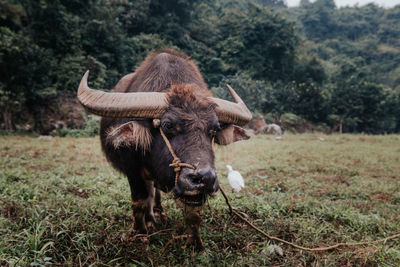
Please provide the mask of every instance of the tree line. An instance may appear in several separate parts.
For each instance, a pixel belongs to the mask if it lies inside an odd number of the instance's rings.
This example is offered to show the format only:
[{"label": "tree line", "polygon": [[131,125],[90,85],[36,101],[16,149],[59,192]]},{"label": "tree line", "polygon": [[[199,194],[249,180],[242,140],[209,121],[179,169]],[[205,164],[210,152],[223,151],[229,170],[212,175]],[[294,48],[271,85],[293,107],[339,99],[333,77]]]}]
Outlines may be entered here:
[{"label": "tree line", "polygon": [[372,4],[360,7],[337,8],[333,0],[301,1],[300,7],[288,8],[282,0],[220,0],[216,1],[154,0],[0,0],[0,108],[2,115],[1,128],[11,130],[28,119],[24,114],[30,114],[33,125],[39,115],[34,109],[46,96],[67,91],[75,92],[85,69],[91,69],[91,86],[97,88],[112,88],[121,76],[134,70],[150,51],[170,47],[184,51],[195,60],[212,91],[219,97],[228,97],[225,87],[226,82],[232,85],[244,99],[252,111],[262,114],[269,122],[284,123],[307,123],[315,128],[346,132],[391,133],[400,132],[400,6],[385,9]]}]

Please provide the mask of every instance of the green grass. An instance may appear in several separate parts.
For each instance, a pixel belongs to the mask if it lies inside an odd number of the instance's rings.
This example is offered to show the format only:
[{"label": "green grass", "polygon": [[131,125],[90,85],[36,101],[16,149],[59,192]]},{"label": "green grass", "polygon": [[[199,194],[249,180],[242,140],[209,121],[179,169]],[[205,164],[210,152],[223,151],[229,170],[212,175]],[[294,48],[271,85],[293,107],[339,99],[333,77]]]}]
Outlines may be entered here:
[{"label": "green grass", "polygon": [[[258,266],[274,265],[287,266],[324,266],[361,265],[400,266],[400,239],[384,243],[358,247],[346,247],[331,251],[315,253],[304,252],[282,244],[265,239],[235,217],[230,216],[221,194],[209,200],[203,210],[204,224],[201,229],[206,248],[205,254],[199,254],[184,246],[185,240],[177,239],[167,247],[163,256],[160,252],[173,237],[185,233],[181,212],[170,194],[163,194],[163,204],[168,214],[168,223],[159,226],[155,231],[166,230],[151,236],[149,247],[145,246],[139,238],[133,239],[129,232],[132,221],[128,180],[113,170],[106,161],[101,151],[98,138],[56,138],[50,141],[44,141],[33,137],[13,136],[2,136],[0,143],[0,265],[23,266],[33,264],[46,266],[50,263],[69,266],[169,266],[181,265]],[[304,246],[312,247],[329,245],[339,242],[369,241],[400,232],[400,135],[385,136],[339,135],[323,136],[323,142],[317,140],[318,135],[304,135],[288,135],[278,142],[271,136],[260,136],[226,147],[217,147],[217,168],[220,182],[231,199],[232,205],[243,215],[267,233]],[[246,188],[238,194],[232,194],[227,184],[225,166],[228,162],[245,176]],[[276,252],[273,245],[279,246],[283,252],[283,256]]]}]

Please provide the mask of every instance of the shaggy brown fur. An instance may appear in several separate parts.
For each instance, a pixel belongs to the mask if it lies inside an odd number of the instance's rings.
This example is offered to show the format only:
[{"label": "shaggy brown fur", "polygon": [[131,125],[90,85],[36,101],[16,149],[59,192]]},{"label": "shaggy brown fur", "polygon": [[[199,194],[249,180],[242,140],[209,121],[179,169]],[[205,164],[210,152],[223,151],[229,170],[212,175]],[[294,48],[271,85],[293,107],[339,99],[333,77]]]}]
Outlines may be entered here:
[{"label": "shaggy brown fur", "polygon": [[123,89],[119,89],[120,92],[158,92],[170,89],[173,83],[185,84],[194,83],[201,89],[208,91],[207,86],[196,65],[192,62],[188,56],[179,52],[174,50],[166,49],[150,54],[140,66],[136,69],[134,77],[129,77],[132,79],[130,84]]},{"label": "shaggy brown fur", "polygon": [[170,91],[168,92],[169,100],[169,105],[180,107],[184,109],[193,109],[193,107],[205,107],[216,106],[208,97],[212,97],[211,91],[199,90],[198,85],[191,83],[193,84],[173,84]]},{"label": "shaggy brown fur", "polygon": [[170,110],[176,118],[178,118],[183,121],[185,126],[186,130],[190,131],[197,129],[203,132],[206,131],[210,121],[215,120],[214,116],[215,112],[213,111],[216,105],[210,99],[212,96],[211,92],[207,90],[199,90],[199,87],[195,84],[181,84],[177,85],[172,85],[172,89],[167,92],[169,100],[169,105],[175,108]]},{"label": "shaggy brown fur", "polygon": [[134,147],[136,151],[142,150],[145,154],[145,152],[150,150],[152,140],[152,136],[149,129],[141,124],[135,121],[131,121],[124,124],[114,127],[110,127],[107,131],[107,136],[106,141],[108,144],[112,144],[115,149],[117,149],[120,147]]}]

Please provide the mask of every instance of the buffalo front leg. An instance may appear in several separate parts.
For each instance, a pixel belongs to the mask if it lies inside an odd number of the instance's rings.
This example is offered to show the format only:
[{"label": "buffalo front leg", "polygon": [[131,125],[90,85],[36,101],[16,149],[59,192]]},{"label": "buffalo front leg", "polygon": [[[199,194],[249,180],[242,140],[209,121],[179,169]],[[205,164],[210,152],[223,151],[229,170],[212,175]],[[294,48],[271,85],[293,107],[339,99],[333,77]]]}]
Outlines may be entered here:
[{"label": "buffalo front leg", "polygon": [[128,179],[131,191],[132,206],[133,218],[133,229],[142,234],[148,233],[148,226],[152,226],[152,221],[154,221],[153,206],[154,208],[154,190],[153,183],[144,180],[140,177],[134,176],[129,177],[128,175]]},{"label": "buffalo front leg", "polygon": [[158,217],[160,219],[161,223],[165,224],[167,221],[167,217],[163,209],[161,202],[161,194],[159,189],[155,188],[155,205],[153,210],[156,218]]},{"label": "buffalo front leg", "polygon": [[145,183],[146,183],[146,187],[148,194],[147,198],[146,199],[146,205],[145,220],[147,229],[149,230],[154,228],[155,220],[154,210],[155,206],[155,193],[154,182],[152,181],[146,180]]},{"label": "buffalo front leg", "polygon": [[142,234],[148,233],[147,232],[147,228],[145,220],[146,206],[146,201],[144,200],[136,200],[132,199],[132,205],[133,223],[132,228],[138,232]]},{"label": "buffalo front leg", "polygon": [[187,227],[189,236],[187,240],[187,245],[190,246],[194,246],[195,250],[199,251],[203,251],[204,250],[204,246],[203,242],[201,238],[200,229],[200,225],[202,224],[202,220],[200,212],[202,207],[200,206],[191,206],[181,203],[180,204],[180,205],[183,211],[184,220]]}]

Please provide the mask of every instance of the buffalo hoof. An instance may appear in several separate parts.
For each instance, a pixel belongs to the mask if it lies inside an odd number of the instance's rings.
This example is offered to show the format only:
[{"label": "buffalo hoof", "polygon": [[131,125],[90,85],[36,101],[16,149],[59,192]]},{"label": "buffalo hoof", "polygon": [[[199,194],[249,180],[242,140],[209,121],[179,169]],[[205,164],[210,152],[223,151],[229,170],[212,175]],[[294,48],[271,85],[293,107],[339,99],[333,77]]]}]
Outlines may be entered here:
[{"label": "buffalo hoof", "polygon": [[143,236],[139,238],[139,239],[143,245],[143,246],[147,251],[149,248],[149,243],[150,245],[149,238],[147,236]]},{"label": "buffalo hoof", "polygon": [[168,216],[166,215],[164,211],[160,211],[156,210],[154,213],[156,220],[157,223],[160,223],[164,225],[166,224],[168,220]]},{"label": "buffalo hoof", "polygon": [[155,228],[155,223],[152,221],[147,221],[146,223],[147,231],[148,233],[152,232]]},{"label": "buffalo hoof", "polygon": [[186,247],[193,247],[195,251],[200,252],[204,252],[205,250],[204,244],[201,238],[193,236],[189,236],[186,243]]}]

